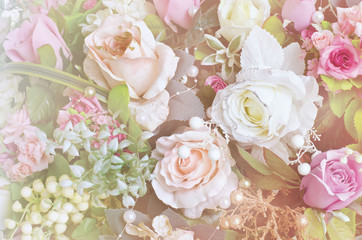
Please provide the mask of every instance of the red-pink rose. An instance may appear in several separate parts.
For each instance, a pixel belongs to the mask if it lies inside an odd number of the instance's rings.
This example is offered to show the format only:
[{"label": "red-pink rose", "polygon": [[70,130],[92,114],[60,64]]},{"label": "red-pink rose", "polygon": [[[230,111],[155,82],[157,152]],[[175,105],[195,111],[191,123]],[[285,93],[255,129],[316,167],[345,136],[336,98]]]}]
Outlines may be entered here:
[{"label": "red-pink rose", "polygon": [[211,86],[215,92],[219,91],[219,90],[223,89],[227,86],[223,79],[215,75],[212,75],[207,78],[205,82],[205,85]]},{"label": "red-pink rose", "polygon": [[288,19],[289,20],[293,22],[294,22],[294,26],[295,30],[300,31],[307,27],[311,24],[312,20],[312,16],[315,11],[315,0],[286,0],[283,6],[282,11],[282,16],[284,20]]},{"label": "red-pink rose", "polygon": [[[314,157],[311,164],[312,169],[309,175],[305,176],[302,180],[301,184],[301,188],[306,190],[303,199],[305,203],[311,206],[329,211],[338,210],[344,208],[362,195],[362,173],[359,171],[362,167],[362,163],[358,163],[356,160],[357,156],[361,157],[359,153],[355,152],[352,154],[348,154],[346,148],[343,149],[332,150],[322,153]],[[347,163],[342,163],[341,158],[347,158]]]},{"label": "red-pink rose", "polygon": [[38,14],[31,17],[30,21],[24,21],[20,27],[15,29],[7,35],[7,39],[3,45],[6,54],[12,61],[19,62],[27,62],[40,63],[40,57],[37,50],[45,45],[50,45],[54,51],[56,58],[56,63],[55,68],[59,69],[63,69],[63,61],[61,55],[61,50],[66,58],[71,57],[71,52],[64,41],[54,21],[44,14]]},{"label": "red-pink rose", "polygon": [[321,74],[336,78],[336,79],[340,80],[344,79],[355,78],[362,73],[362,68],[361,51],[353,46],[351,42],[347,39],[337,36],[333,41],[331,45],[326,47],[320,51],[320,56],[318,70],[318,74]]}]

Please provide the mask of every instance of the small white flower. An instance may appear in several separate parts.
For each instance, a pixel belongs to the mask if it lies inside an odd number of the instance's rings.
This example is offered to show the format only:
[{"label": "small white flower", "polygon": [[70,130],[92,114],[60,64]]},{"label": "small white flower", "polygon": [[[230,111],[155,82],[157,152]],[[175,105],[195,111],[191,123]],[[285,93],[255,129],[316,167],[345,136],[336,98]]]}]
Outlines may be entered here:
[{"label": "small white flower", "polygon": [[172,227],[167,216],[163,215],[161,215],[155,217],[152,222],[152,226],[157,234],[163,237],[166,236],[170,235],[172,231]]}]

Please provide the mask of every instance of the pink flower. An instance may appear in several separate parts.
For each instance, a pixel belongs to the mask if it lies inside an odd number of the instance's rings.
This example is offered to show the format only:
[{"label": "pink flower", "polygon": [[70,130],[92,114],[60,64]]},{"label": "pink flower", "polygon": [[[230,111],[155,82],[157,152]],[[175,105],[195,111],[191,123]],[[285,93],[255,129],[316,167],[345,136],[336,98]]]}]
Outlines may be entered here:
[{"label": "pink flower", "polygon": [[295,30],[300,31],[306,28],[311,24],[312,20],[312,16],[315,11],[315,0],[286,0],[283,6],[282,11],[282,16],[284,20],[288,19],[289,20],[293,22],[294,22],[294,26]]},{"label": "pink flower", "polygon": [[[362,173],[359,171],[362,167],[362,163],[357,163],[356,158],[360,153],[355,152],[352,154],[347,154],[347,148],[338,150],[331,150],[320,154],[313,158],[311,165],[311,173],[303,178],[301,184],[301,189],[305,189],[306,191],[303,199],[305,203],[311,206],[329,211],[338,210],[347,206],[356,199],[362,195]],[[341,163],[341,158],[347,158],[347,163]]]},{"label": "pink flower", "polygon": [[95,0],[86,0],[88,1],[84,2],[83,7],[85,10],[89,10],[94,8],[97,3],[97,1]]},{"label": "pink flower", "polygon": [[355,33],[357,36],[362,37],[362,1],[358,6],[354,6],[350,8],[337,8],[338,23],[334,23],[332,26],[336,33],[341,33],[345,35],[349,35],[350,34]]},{"label": "pink flower", "polygon": [[362,73],[362,61],[360,57],[361,51],[354,47],[350,41],[339,36],[337,36],[333,41],[331,45],[326,47],[320,51],[320,57],[319,61],[318,74],[321,74],[333,77],[339,80],[351,78],[355,78]]},{"label": "pink flower", "polygon": [[40,58],[37,50],[45,45],[50,45],[54,51],[57,60],[56,63],[55,68],[62,69],[63,65],[62,57],[60,52],[62,51],[65,57],[70,58],[71,54],[69,49],[66,45],[54,21],[44,14],[38,14],[31,17],[30,21],[24,21],[20,27],[15,29],[7,35],[7,39],[4,43],[3,46],[7,55],[12,61],[19,62],[27,62],[40,63]]},{"label": "pink flower", "polygon": [[65,127],[69,121],[71,121],[73,126],[80,122],[85,120],[85,117],[79,114],[71,114],[67,111],[63,110],[60,110],[58,115],[57,122],[60,127],[61,130],[64,130]]},{"label": "pink flower", "polygon": [[3,142],[6,144],[13,143],[17,141],[23,133],[25,129],[26,128],[30,126],[30,121],[27,110],[25,106],[23,106],[22,110],[20,110],[15,113],[8,119],[7,124],[0,132],[3,137]]},{"label": "pink flower", "polygon": [[[231,169],[234,164],[234,160],[230,157],[228,148],[224,138],[216,132],[216,136],[212,135],[207,129],[201,129],[196,131],[190,130],[184,132],[180,134],[175,134],[168,137],[162,137],[157,140],[155,149],[152,153],[152,157],[158,160],[154,173],[155,177],[152,182],[152,185],[158,198],[166,204],[178,209],[182,209],[186,217],[193,218],[199,218],[205,208],[215,208],[223,197],[229,197],[231,192],[237,188],[238,179]],[[181,159],[178,155],[178,149],[184,145],[190,149],[190,154],[187,158]],[[220,151],[220,158],[216,160],[209,159],[208,154],[210,149],[217,149]]]},{"label": "pink flower", "polygon": [[72,89],[66,89],[64,93],[65,95],[70,97],[71,98],[71,102],[64,107],[62,108],[65,109],[72,108],[76,110],[79,113],[84,112],[84,113],[92,115],[100,113],[105,113],[96,96],[92,97],[85,97],[84,94]]},{"label": "pink flower", "polygon": [[18,163],[12,166],[11,171],[11,179],[16,181],[20,181],[29,176],[33,173],[30,166],[27,164],[23,164],[25,163],[18,162]]},{"label": "pink flower", "polygon": [[307,72],[307,76],[311,76],[317,79],[319,75],[318,75],[317,71],[318,69],[318,63],[319,63],[317,58],[313,58],[313,59],[307,61],[307,67],[308,71]]},{"label": "pink flower", "polygon": [[313,34],[313,33],[317,32],[316,28],[314,26],[310,26],[306,28],[305,28],[301,31],[301,35],[303,39],[311,39],[311,38]]},{"label": "pink flower", "polygon": [[324,30],[321,32],[314,32],[312,36],[311,37],[313,44],[317,50],[321,50],[328,46],[332,43],[334,36],[332,32],[328,30]]},{"label": "pink flower", "polygon": [[12,168],[15,163],[15,156],[12,155],[8,153],[3,152],[5,153],[0,153],[0,167],[1,165],[4,172],[5,172],[8,178],[12,178]]},{"label": "pink flower", "polygon": [[192,18],[189,14],[189,9],[192,8],[199,8],[200,4],[200,0],[182,0],[184,1],[176,0],[153,0],[154,4],[159,15],[166,23],[167,24],[171,26],[174,31],[176,31],[176,29],[172,23],[172,22],[175,23],[183,28],[188,29],[190,25]]},{"label": "pink flower", "polygon": [[204,85],[211,86],[215,92],[219,91],[219,90],[223,89],[227,86],[225,82],[219,77],[215,75],[211,75],[213,76],[209,76],[206,80]]},{"label": "pink flower", "polygon": [[35,133],[39,130],[35,127],[30,127],[24,131],[24,137],[20,140],[22,140],[18,145],[18,150],[19,152],[17,158],[19,162],[26,164],[30,166],[32,172],[40,171],[47,168],[49,163],[53,161],[53,157],[45,155],[46,143],[39,140],[39,139]]}]

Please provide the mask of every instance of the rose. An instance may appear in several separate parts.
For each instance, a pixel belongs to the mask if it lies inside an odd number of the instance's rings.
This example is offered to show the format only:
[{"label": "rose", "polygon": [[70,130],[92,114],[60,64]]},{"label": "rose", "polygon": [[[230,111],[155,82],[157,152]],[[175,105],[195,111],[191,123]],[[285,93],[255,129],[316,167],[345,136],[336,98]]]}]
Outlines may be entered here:
[{"label": "rose", "polygon": [[12,61],[19,62],[27,62],[40,63],[40,57],[38,51],[39,48],[45,45],[50,45],[54,51],[56,58],[56,63],[55,68],[59,69],[63,69],[63,61],[61,55],[61,51],[67,59],[70,57],[71,53],[58,30],[57,26],[54,21],[44,14],[40,14],[38,15],[33,15],[30,21],[24,21],[20,27],[15,29],[7,35],[7,39],[3,45],[6,54]]},{"label": "rose", "polygon": [[206,79],[205,83],[206,84],[204,85],[211,86],[215,92],[219,91],[219,90],[223,89],[227,86],[225,82],[219,77],[215,75],[211,76],[210,76]]},{"label": "rose", "polygon": [[352,78],[356,78],[358,75],[362,74],[362,61],[360,57],[361,51],[353,46],[351,42],[347,39],[337,36],[333,41],[331,45],[326,47],[320,51],[320,56],[318,70],[318,74],[321,74],[333,77],[339,80]]},{"label": "rose", "polygon": [[[155,177],[152,181],[152,185],[158,198],[166,204],[174,208],[182,209],[186,217],[193,218],[199,218],[205,208],[215,208],[223,197],[229,197],[231,192],[236,189],[238,180],[235,174],[231,171],[234,161],[230,156],[226,141],[217,131],[212,134],[207,129],[195,130],[187,130],[180,134],[175,134],[168,137],[162,137],[157,140],[155,149],[152,153],[152,157],[158,160],[154,173]],[[189,157],[183,159],[179,158],[177,153],[179,148],[184,145],[191,149]],[[221,154],[219,159],[213,161],[208,158],[208,150],[218,148]]]},{"label": "rose", "polygon": [[324,30],[321,32],[314,32],[311,37],[313,44],[317,50],[321,50],[326,47],[330,45],[333,40],[334,36],[332,32],[328,30]]},{"label": "rose", "polygon": [[194,9],[197,10],[200,6],[200,0],[185,0],[181,1],[177,0],[153,0],[154,4],[159,15],[173,30],[177,32],[177,28],[171,22],[175,23],[183,28],[188,29],[190,25],[192,18],[189,13]]},{"label": "rose", "polygon": [[[135,20],[127,16],[115,15],[111,15],[105,19],[98,29],[88,36],[85,40],[86,46],[90,49],[84,64],[84,69],[89,78],[93,79],[98,85],[107,88],[111,88],[124,82],[128,85],[130,97],[132,101],[138,100],[140,104],[135,107],[139,108],[146,107],[145,102],[152,101],[154,106],[162,106],[166,110],[157,116],[153,114],[146,120],[149,125],[141,124],[144,129],[153,130],[167,119],[168,111],[168,103],[169,97],[168,93],[165,89],[169,81],[173,76],[176,70],[178,60],[171,48],[164,44],[156,41],[144,22]],[[130,104],[131,112],[139,112],[139,110],[132,110],[132,104]],[[139,70],[139,66],[142,66],[142,71]],[[136,115],[136,121],[140,124]]]},{"label": "rose", "polygon": [[358,6],[354,6],[349,8],[339,8],[338,6],[337,11],[338,21],[337,23],[333,23],[332,27],[333,27],[335,33],[341,33],[347,35],[354,33],[358,36],[362,38],[362,2],[360,2]]},{"label": "rose", "polygon": [[293,22],[294,22],[294,26],[295,30],[300,31],[307,27],[311,24],[312,20],[312,15],[314,14],[315,10],[315,0],[286,0],[284,3],[282,10],[282,17],[285,21],[287,19]]},{"label": "rose", "polygon": [[[301,189],[305,189],[305,193],[303,199],[305,203],[311,206],[329,211],[339,210],[347,206],[356,199],[362,195],[362,174],[360,170],[362,166],[361,162],[357,162],[357,157],[361,158],[360,154],[356,152],[349,154],[350,150],[345,148],[344,149],[332,150],[325,152],[319,154],[312,159],[311,168],[312,169],[309,175],[303,177],[301,184]],[[348,163],[341,163],[346,159]]]},{"label": "rose", "polygon": [[9,216],[9,212],[11,200],[11,193],[8,187],[10,185],[10,181],[4,177],[1,176],[0,179],[0,205],[2,206],[0,209],[0,231],[4,231],[6,228],[6,226],[4,224],[5,219]]},{"label": "rose", "polygon": [[241,35],[242,39],[245,40],[250,31],[256,26],[261,26],[264,22],[270,15],[270,11],[271,7],[268,0],[221,0],[218,9],[218,15],[221,29],[217,31],[217,35],[221,35],[229,41],[230,41],[235,37]]},{"label": "rose", "polygon": [[18,162],[18,163],[12,166],[11,171],[11,179],[18,181],[27,177],[31,175],[33,171],[32,171],[30,166],[27,164],[23,164],[25,163]]}]

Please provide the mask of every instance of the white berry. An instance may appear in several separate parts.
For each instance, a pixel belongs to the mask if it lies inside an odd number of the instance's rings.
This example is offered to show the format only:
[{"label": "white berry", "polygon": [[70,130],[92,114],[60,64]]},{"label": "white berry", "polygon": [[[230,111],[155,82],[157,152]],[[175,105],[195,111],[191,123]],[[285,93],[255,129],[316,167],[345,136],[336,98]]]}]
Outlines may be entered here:
[{"label": "white berry", "polygon": [[208,158],[213,161],[216,161],[220,159],[221,155],[221,153],[219,149],[217,148],[212,148],[214,149],[210,149],[208,152]]},{"label": "white berry", "polygon": [[32,189],[30,187],[26,186],[22,188],[21,191],[21,196],[26,199],[31,197],[32,193]]},{"label": "white berry", "polygon": [[292,141],[292,145],[293,147],[298,149],[302,147],[303,146],[305,141],[304,140],[303,136],[299,135],[294,135],[291,140]]},{"label": "white berry", "polygon": [[194,116],[196,117],[192,117],[189,121],[189,124],[191,128],[196,129],[198,129],[202,127],[203,125],[203,120],[201,118]]},{"label": "white berry", "polygon": [[30,235],[32,232],[32,225],[28,222],[24,222],[21,226],[21,232],[26,235]]},{"label": "white berry", "polygon": [[133,223],[136,219],[136,215],[134,211],[132,210],[126,210],[128,211],[124,212],[123,217],[124,221],[130,224],[131,223]]},{"label": "white berry", "polygon": [[59,223],[55,225],[55,231],[57,234],[61,234],[65,232],[67,228],[68,227],[64,224],[59,224]]},{"label": "white berry", "polygon": [[304,176],[309,174],[311,170],[311,168],[309,164],[307,163],[303,163],[298,166],[298,170],[299,174]]},{"label": "white berry", "polygon": [[188,158],[190,156],[191,152],[190,148],[185,145],[183,145],[178,148],[178,152],[177,153],[179,158],[184,159]]},{"label": "white berry", "polygon": [[23,210],[23,208],[20,202],[19,201],[15,201],[12,206],[12,210],[15,212],[22,212]]}]

